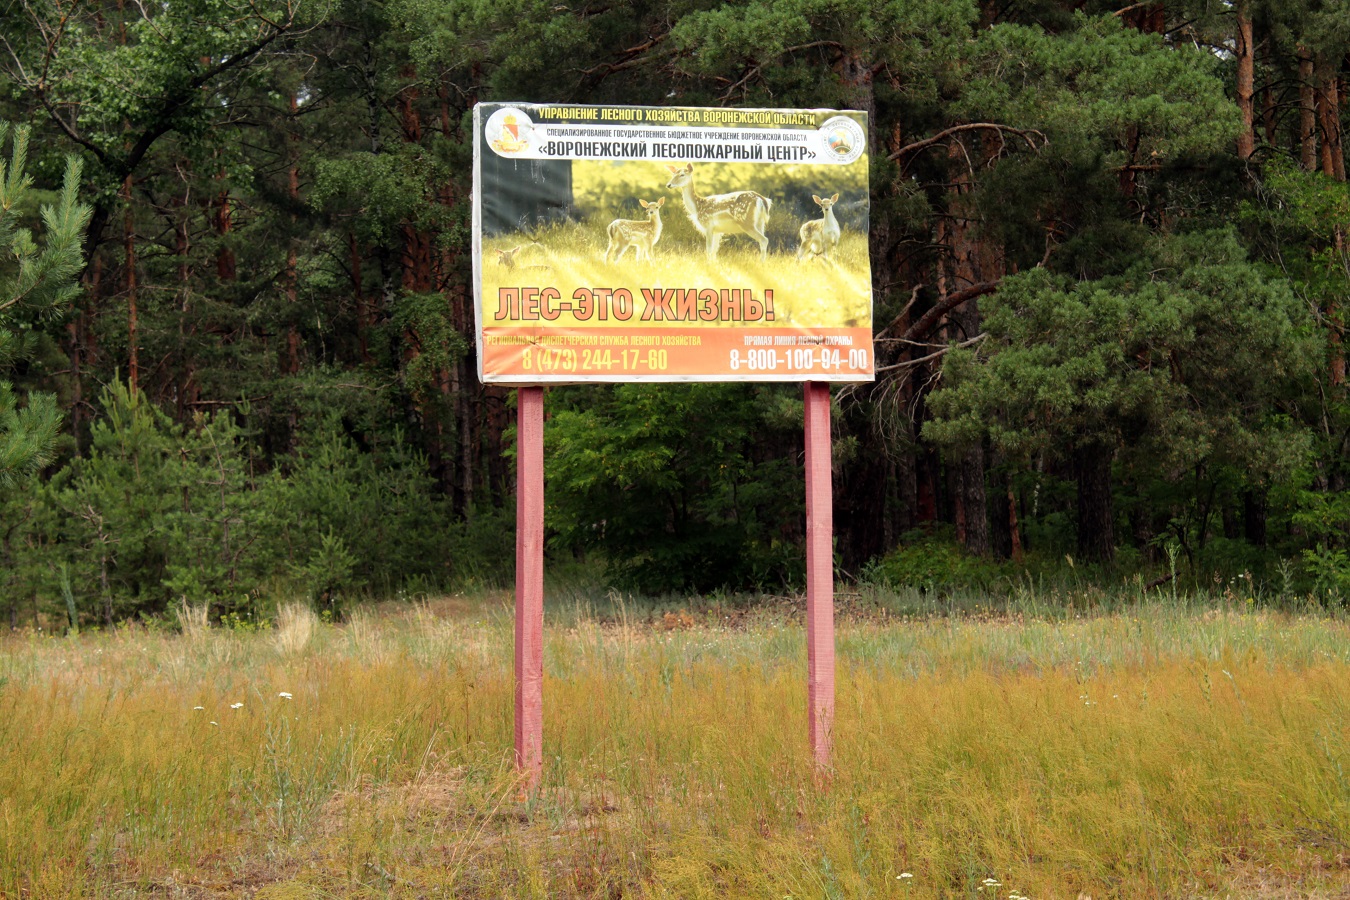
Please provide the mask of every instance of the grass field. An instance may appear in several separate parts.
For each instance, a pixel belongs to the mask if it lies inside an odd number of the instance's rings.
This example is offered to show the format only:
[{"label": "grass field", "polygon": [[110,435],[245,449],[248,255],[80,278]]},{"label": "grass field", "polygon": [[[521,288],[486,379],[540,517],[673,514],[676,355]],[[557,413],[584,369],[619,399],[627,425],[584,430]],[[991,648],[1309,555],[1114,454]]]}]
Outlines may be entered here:
[{"label": "grass field", "polygon": [[[607,246],[606,222],[560,225],[535,232],[535,238],[516,234],[483,240],[483,295],[486,305],[485,322],[495,314],[499,287],[558,287],[563,298],[570,298],[577,287],[627,288],[639,303],[642,289],[754,288],[756,297],[763,299],[763,288],[774,290],[774,324],[810,327],[866,327],[871,322],[871,287],[867,267],[866,235],[846,231],[832,259],[795,260],[797,245],[771,246],[767,259],[761,260],[757,245],[741,235],[724,239],[716,263],[707,263],[702,238],[692,232],[681,209],[667,204],[664,215],[668,223],[651,261],[635,262],[632,249],[619,262],[607,263],[604,258]],[[556,327],[623,325],[619,322],[579,321],[568,311],[549,324]],[[497,251],[519,247],[514,268],[499,265]],[[630,324],[636,324],[643,308],[640,304]],[[744,323],[730,321],[729,326],[743,327]]]},{"label": "grass field", "polygon": [[818,785],[805,743],[805,650],[798,605],[779,600],[751,613],[712,606],[696,614],[551,614],[546,641],[545,783],[536,795],[522,796],[511,767],[511,619],[503,595],[361,612],[339,627],[291,614],[276,628],[250,634],[188,623],[182,635],[131,628],[67,638],[24,632],[0,641],[0,896],[241,898],[432,897],[1080,898],[1350,897],[1350,629],[1344,619],[1145,604],[1109,615],[1044,619],[1002,615],[895,618],[875,609],[840,617],[835,771]]}]

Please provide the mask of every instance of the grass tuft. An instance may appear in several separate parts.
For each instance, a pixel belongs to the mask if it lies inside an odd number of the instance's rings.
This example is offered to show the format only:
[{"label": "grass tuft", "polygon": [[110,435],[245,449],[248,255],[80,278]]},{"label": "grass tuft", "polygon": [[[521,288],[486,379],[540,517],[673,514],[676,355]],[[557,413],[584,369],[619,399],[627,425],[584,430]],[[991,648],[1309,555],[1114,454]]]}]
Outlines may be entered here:
[{"label": "grass tuft", "polygon": [[209,604],[204,602],[197,604],[189,604],[185,596],[174,609],[174,616],[184,637],[193,642],[198,642],[209,633]]},{"label": "grass tuft", "polygon": [[293,601],[285,604],[279,609],[275,636],[276,646],[283,656],[291,657],[300,654],[309,644],[319,623],[318,618],[308,604]]}]

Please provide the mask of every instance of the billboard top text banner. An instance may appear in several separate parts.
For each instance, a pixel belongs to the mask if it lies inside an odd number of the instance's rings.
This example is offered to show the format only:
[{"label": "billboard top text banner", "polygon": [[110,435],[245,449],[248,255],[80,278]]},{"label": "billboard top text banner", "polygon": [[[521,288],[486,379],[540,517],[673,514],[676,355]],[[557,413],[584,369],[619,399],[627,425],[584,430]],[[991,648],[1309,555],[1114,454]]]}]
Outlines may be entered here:
[{"label": "billboard top text banner", "polygon": [[868,252],[868,159],[866,114],[856,111],[574,106],[484,102],[474,109],[473,254],[479,371],[484,382],[516,385],[602,381],[871,381],[874,376],[871,279]]}]

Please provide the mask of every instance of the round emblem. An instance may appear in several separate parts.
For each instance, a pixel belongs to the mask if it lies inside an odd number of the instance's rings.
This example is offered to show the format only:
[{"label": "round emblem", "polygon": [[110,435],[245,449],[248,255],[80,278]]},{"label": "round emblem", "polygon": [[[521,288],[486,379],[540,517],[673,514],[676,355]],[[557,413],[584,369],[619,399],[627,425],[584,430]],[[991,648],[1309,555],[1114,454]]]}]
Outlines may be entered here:
[{"label": "round emblem", "polygon": [[520,155],[529,149],[529,143],[534,127],[529,117],[521,110],[511,107],[505,107],[494,111],[485,124],[485,136],[488,144],[499,155],[510,157]]},{"label": "round emblem", "polygon": [[860,158],[865,149],[866,138],[862,127],[852,118],[845,116],[835,116],[825,122],[819,129],[828,158],[836,163],[849,164]]}]

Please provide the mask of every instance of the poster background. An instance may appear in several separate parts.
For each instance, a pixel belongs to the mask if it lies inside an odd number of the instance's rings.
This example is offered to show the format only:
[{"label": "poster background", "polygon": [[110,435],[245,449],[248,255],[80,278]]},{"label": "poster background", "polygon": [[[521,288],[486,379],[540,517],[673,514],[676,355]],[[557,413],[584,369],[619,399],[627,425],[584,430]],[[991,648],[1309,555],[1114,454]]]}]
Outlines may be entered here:
[{"label": "poster background", "polygon": [[[572,121],[557,108],[523,104],[480,104],[475,110],[474,258],[480,377],[487,382],[514,384],[598,381],[872,380],[871,289],[867,244],[868,160],[865,152],[853,162],[824,161],[829,144],[818,126],[845,115],[859,126],[848,131],[866,135],[865,114],[829,110],[705,111],[714,114],[771,112],[807,124],[727,126],[690,123],[704,110],[653,109],[658,115],[685,114],[685,121],[669,124],[632,123],[650,108],[567,107],[581,116]],[[690,144],[735,148],[755,145],[739,139],[758,135],[786,146],[811,147],[817,158],[791,162],[702,160],[693,163],[694,189],[702,197],[752,191],[768,200],[766,259],[753,239],[737,232],[724,237],[715,261],[707,260],[704,239],[687,214],[682,190],[667,187],[683,159],[537,159],[545,131],[564,131],[573,144],[601,150],[638,143],[635,134],[678,136],[680,152],[702,152]],[[630,249],[617,261],[606,261],[609,224],[616,220],[649,221],[639,201],[662,201],[660,236],[648,261]],[[832,209],[841,229],[839,245],[826,257],[797,259],[802,223],[823,218],[811,195],[839,198]],[[506,107],[521,111],[536,129],[527,148],[525,124],[503,136],[498,114],[494,133],[523,155],[514,157],[493,151],[486,132],[493,113]],[[595,119],[602,112],[631,118],[612,129]],[[641,148],[650,153],[663,139],[653,136]]]}]

